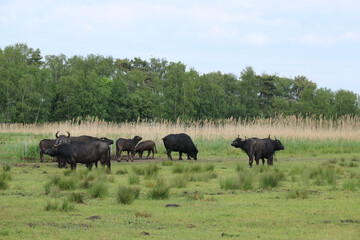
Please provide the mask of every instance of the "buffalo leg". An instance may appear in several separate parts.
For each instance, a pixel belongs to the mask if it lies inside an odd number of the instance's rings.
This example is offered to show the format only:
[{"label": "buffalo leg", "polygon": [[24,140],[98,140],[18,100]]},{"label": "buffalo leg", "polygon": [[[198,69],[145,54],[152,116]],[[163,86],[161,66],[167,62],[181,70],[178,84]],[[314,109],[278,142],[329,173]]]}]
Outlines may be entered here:
[{"label": "buffalo leg", "polygon": [[148,154],[146,158],[147,160],[149,158],[151,151],[152,150],[148,150]]},{"label": "buffalo leg", "polygon": [[167,153],[168,159],[173,160],[171,156],[171,151],[167,150]]},{"label": "buffalo leg", "polygon": [[119,150],[117,153],[117,162],[121,162],[121,156],[122,150]]},{"label": "buffalo leg", "polygon": [[43,162],[44,161],[43,154],[43,153],[40,149],[40,162]]},{"label": "buffalo leg", "polygon": [[75,170],[76,168],[76,163],[71,163],[71,170]]},{"label": "buffalo leg", "polygon": [[269,165],[273,165],[273,155],[272,155],[268,158],[267,163]]},{"label": "buffalo leg", "polygon": [[253,161],[253,157],[249,157],[249,165],[251,169],[252,167]]}]

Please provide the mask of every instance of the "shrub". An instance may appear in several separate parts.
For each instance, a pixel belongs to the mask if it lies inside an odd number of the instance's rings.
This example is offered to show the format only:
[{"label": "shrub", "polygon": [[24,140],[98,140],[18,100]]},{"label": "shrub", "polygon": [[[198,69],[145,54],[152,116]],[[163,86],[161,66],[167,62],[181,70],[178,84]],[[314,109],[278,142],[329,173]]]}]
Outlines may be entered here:
[{"label": "shrub", "polygon": [[249,190],[253,188],[253,176],[251,172],[247,171],[242,171],[241,173],[240,171],[238,175],[242,191],[243,190]]},{"label": "shrub", "polygon": [[75,189],[76,183],[76,179],[70,176],[71,177],[65,177],[61,178],[58,184],[58,187],[62,190],[71,190]]},{"label": "shrub", "polygon": [[177,164],[173,166],[172,172],[175,173],[185,173],[187,170],[183,164]]},{"label": "shrub", "polygon": [[140,177],[137,175],[133,173],[129,175],[128,176],[128,181],[130,185],[132,185],[139,184],[140,182]]},{"label": "shrub", "polygon": [[77,203],[84,203],[84,195],[81,193],[71,192],[69,196],[68,197],[69,201]]},{"label": "shrub", "polygon": [[8,188],[8,184],[6,180],[4,178],[0,177],[0,190],[6,190]]},{"label": "shrub", "polygon": [[214,164],[206,164],[204,168],[204,171],[214,171]]},{"label": "shrub", "polygon": [[192,193],[186,193],[185,195],[188,200],[203,200],[204,196],[203,198],[203,194],[199,193],[201,192],[196,191]]},{"label": "shrub", "polygon": [[352,180],[347,180],[343,185],[343,189],[349,191],[355,191],[357,189],[357,185],[358,185],[355,181],[354,179],[350,179]]},{"label": "shrub", "polygon": [[153,164],[146,166],[144,170],[145,174],[144,174],[146,179],[149,179],[153,177],[156,177],[158,172],[160,169],[156,164]]},{"label": "shrub", "polygon": [[260,182],[259,180],[260,188],[272,189],[271,188],[277,187],[280,181],[284,179],[285,175],[281,172],[279,170],[275,169],[274,171],[271,171],[263,173],[260,177]]},{"label": "shrub", "polygon": [[194,172],[199,173],[203,171],[201,165],[199,164],[195,164],[193,165],[188,168],[189,173],[190,172]]},{"label": "shrub", "polygon": [[58,201],[48,201],[46,205],[45,206],[45,211],[53,211],[58,209],[59,205]]},{"label": "shrub", "polygon": [[4,166],[3,164],[3,171],[5,172],[9,172],[11,170],[11,166],[9,164],[5,164]]},{"label": "shrub", "polygon": [[162,166],[173,166],[173,161],[169,160],[165,160],[167,161],[162,161]]},{"label": "shrub", "polygon": [[303,199],[307,199],[308,197],[308,192],[304,189],[297,189],[295,190],[291,190],[291,191],[287,193],[286,198],[289,199],[299,199],[297,198]]},{"label": "shrub", "polygon": [[140,218],[138,217],[148,218],[152,216],[152,214],[148,212],[144,211],[139,211],[135,212],[135,217]]},{"label": "shrub", "polygon": [[241,183],[239,178],[237,177],[227,177],[227,178],[220,180],[220,188],[223,189],[228,190],[232,190],[241,189]]},{"label": "shrub", "polygon": [[62,204],[59,210],[67,212],[73,210],[75,207],[74,206],[69,200],[65,199]]},{"label": "shrub", "polygon": [[88,191],[90,197],[95,198],[102,198],[106,196],[108,192],[108,186],[104,183],[106,182],[100,181],[98,181],[94,183]]},{"label": "shrub", "polygon": [[144,175],[145,173],[145,169],[141,167],[136,166],[132,166],[132,169],[135,174],[140,175]]},{"label": "shrub", "polygon": [[182,175],[177,175],[175,176],[174,177],[172,182],[172,186],[176,188],[182,188],[186,187],[188,182],[187,177],[188,176]]},{"label": "shrub", "polygon": [[128,173],[127,168],[122,169],[122,168],[118,170],[117,170],[116,174],[121,175],[127,174]]},{"label": "shrub", "polygon": [[120,186],[117,191],[116,194],[116,198],[118,202],[119,203],[126,204],[130,204],[136,199],[137,199],[140,193],[140,188],[138,187],[130,187]]},{"label": "shrub", "polygon": [[149,198],[154,199],[167,199],[169,196],[170,191],[170,187],[162,180],[158,180],[155,186],[150,190],[148,194]]},{"label": "shrub", "polygon": [[193,182],[199,182],[199,181],[203,182],[207,182],[209,179],[216,178],[217,176],[215,172],[206,172],[204,173],[193,173],[188,175],[188,181]]}]

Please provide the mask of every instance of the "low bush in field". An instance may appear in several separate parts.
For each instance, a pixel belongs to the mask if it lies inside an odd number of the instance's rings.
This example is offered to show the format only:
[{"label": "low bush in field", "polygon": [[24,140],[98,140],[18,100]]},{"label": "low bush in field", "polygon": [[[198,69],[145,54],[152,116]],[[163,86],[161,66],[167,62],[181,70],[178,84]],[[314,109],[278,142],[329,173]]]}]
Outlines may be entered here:
[{"label": "low bush in field", "polygon": [[118,203],[127,204],[131,204],[134,200],[138,198],[140,193],[140,188],[138,187],[133,187],[129,186],[125,187],[126,186],[120,186],[117,191],[116,194],[116,198],[118,202]]},{"label": "low bush in field", "polygon": [[72,191],[68,197],[69,201],[71,202],[80,203],[84,203],[84,195],[81,193],[73,192]]},{"label": "low bush in field", "polygon": [[186,187],[188,183],[188,179],[186,175],[175,175],[173,178],[172,183],[172,187],[177,188],[182,188]]},{"label": "low bush in field", "polygon": [[197,191],[196,191],[192,193],[187,193],[186,191],[185,196],[188,200],[203,200],[204,198],[203,194]]},{"label": "low bush in field", "polygon": [[350,179],[346,181],[345,181],[343,185],[343,190],[352,191],[356,191],[356,190],[360,185],[360,181],[355,179]]},{"label": "low bush in field", "polygon": [[226,190],[234,190],[241,189],[241,183],[239,178],[237,177],[228,177],[224,179],[221,179],[220,182],[220,188]]},{"label": "low bush in field", "polygon": [[92,185],[88,191],[89,196],[93,198],[104,198],[108,193],[108,187],[105,182],[101,181],[97,181]]},{"label": "low bush in field", "polygon": [[144,170],[144,175],[145,179],[149,179],[153,177],[156,177],[158,173],[158,171],[161,169],[155,164],[149,164],[151,165],[147,165]]},{"label": "low bush in field", "polygon": [[292,190],[287,193],[286,198],[289,199],[307,199],[308,197],[308,192],[304,189],[294,189],[296,190]]},{"label": "low bush in field", "polygon": [[132,166],[132,170],[135,174],[140,175],[144,175],[145,173],[145,168],[138,166]]},{"label": "low bush in field", "polygon": [[269,189],[277,187],[280,181],[283,180],[284,180],[285,176],[283,173],[276,169],[272,171],[270,170],[269,170],[265,172],[260,175],[259,183],[259,187],[262,188]]},{"label": "low bush in field", "polygon": [[162,162],[162,166],[173,166],[173,161],[169,160],[164,161]]},{"label": "low bush in field", "polygon": [[116,174],[121,175],[127,174],[128,173],[127,168],[122,168],[118,170],[117,170]]},{"label": "low bush in field", "polygon": [[[10,168],[4,167],[3,168],[3,169],[0,173],[0,190],[5,190],[9,187],[8,182],[12,180],[10,173]],[[5,164],[4,166],[6,166]]]},{"label": "low bush in field", "polygon": [[128,183],[131,185],[135,185],[140,183],[140,177],[137,175],[133,173],[129,175],[128,176]]},{"label": "low bush in field", "polygon": [[167,184],[162,180],[157,180],[156,184],[155,185],[148,193],[148,197],[152,199],[166,199],[169,197],[170,191],[170,186]]}]

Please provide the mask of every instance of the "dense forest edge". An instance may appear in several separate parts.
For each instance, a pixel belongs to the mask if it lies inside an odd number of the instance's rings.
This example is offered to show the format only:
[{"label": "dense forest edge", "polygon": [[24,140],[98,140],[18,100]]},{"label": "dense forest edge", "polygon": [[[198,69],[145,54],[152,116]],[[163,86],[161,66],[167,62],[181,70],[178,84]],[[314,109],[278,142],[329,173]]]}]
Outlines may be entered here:
[{"label": "dense forest edge", "polygon": [[170,121],[183,120],[212,120],[233,118],[238,119],[268,118],[277,115],[311,116],[316,118],[333,119],[346,115],[359,116],[359,96],[350,90],[333,91],[326,88],[318,88],[316,84],[303,76],[289,77],[281,77],[277,74],[256,74],[252,67],[248,66],[240,71],[240,76],[215,72],[201,74],[192,68],[188,69],[183,62],[169,62],[165,59],[152,58],[147,61],[136,57],[130,60],[90,54],[85,57],[76,55],[69,58],[63,54],[42,56],[40,49],[33,49],[24,44],[13,44],[0,50],[0,123],[39,123],[65,121],[81,117],[92,116],[102,120],[115,123],[143,119],[165,119]]}]

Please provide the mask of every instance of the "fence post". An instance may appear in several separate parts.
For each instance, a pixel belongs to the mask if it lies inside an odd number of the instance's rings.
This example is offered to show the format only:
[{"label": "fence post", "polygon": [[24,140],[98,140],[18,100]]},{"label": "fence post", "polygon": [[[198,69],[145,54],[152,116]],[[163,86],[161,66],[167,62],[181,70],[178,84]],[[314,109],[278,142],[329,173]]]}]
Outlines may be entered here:
[{"label": "fence post", "polygon": [[27,154],[27,139],[25,139],[25,157]]}]

